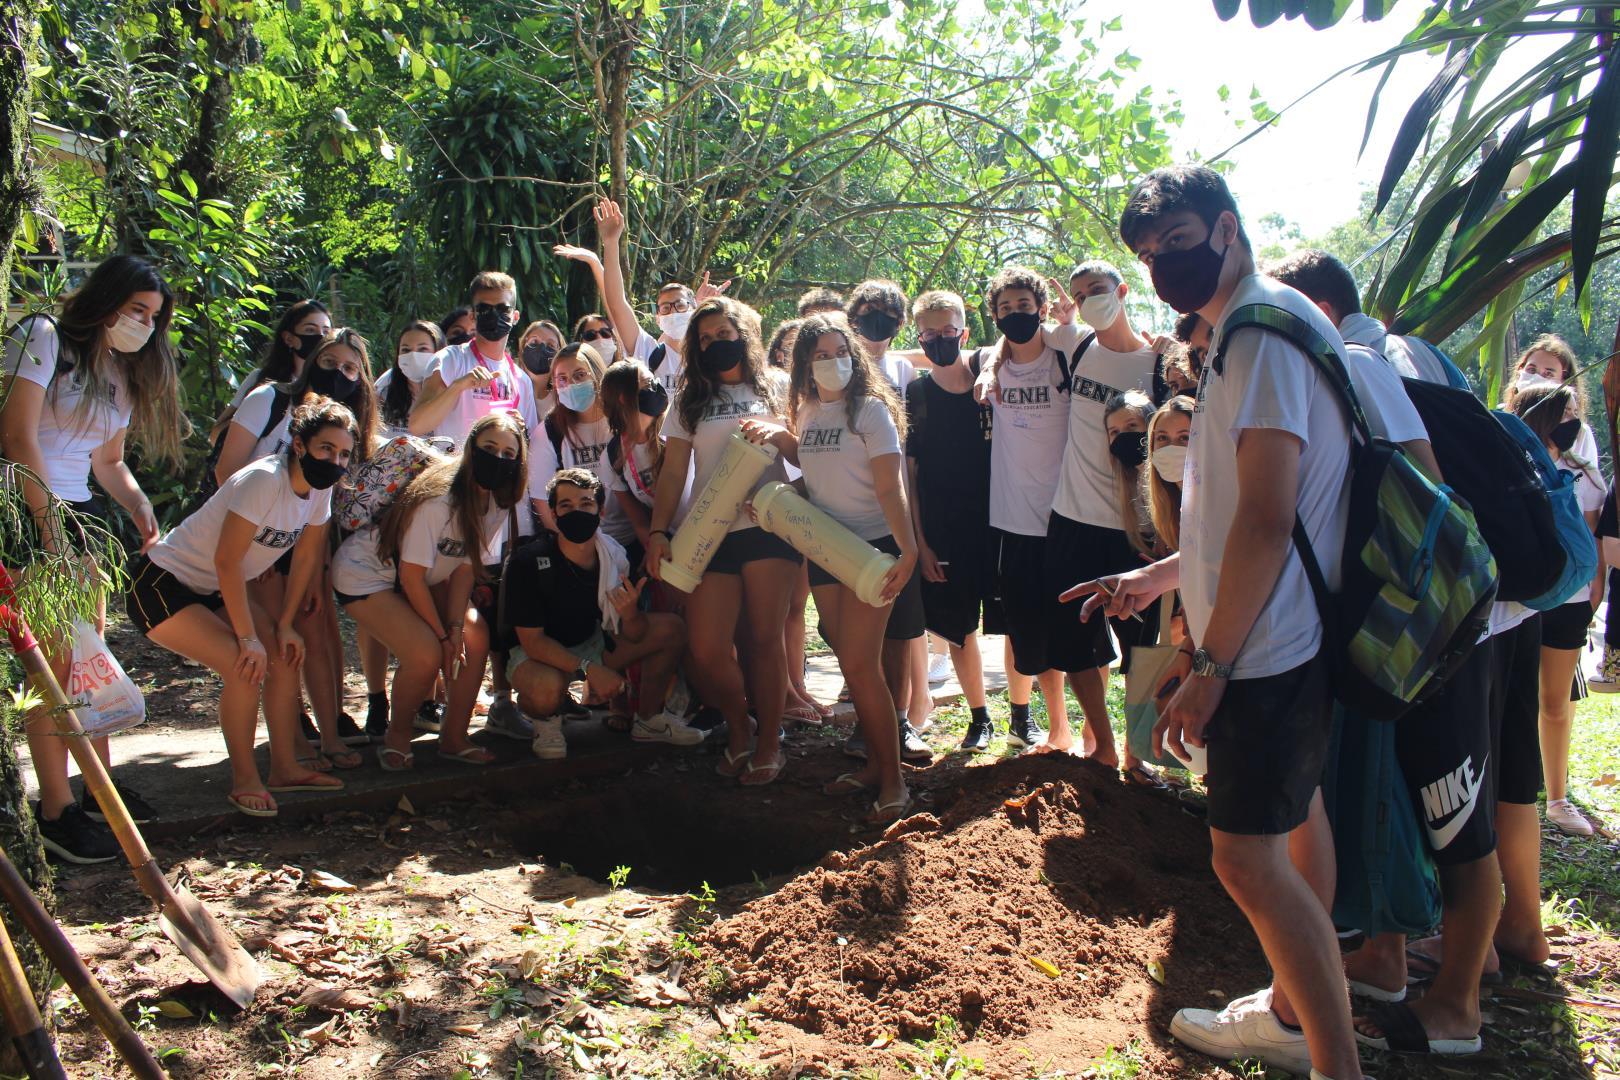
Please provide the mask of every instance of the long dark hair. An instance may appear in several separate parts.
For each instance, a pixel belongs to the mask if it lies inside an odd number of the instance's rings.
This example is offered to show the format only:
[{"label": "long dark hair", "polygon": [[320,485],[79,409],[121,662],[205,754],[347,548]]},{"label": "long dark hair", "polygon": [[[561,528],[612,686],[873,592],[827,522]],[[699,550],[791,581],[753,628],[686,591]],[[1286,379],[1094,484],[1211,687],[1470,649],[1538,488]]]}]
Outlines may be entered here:
[{"label": "long dark hair", "polygon": [[[128,431],[150,459],[176,466],[182,463],[182,442],[191,430],[179,400],[177,365],[167,336],[174,309],[174,295],[155,268],[139,257],[120,254],[102,261],[79,288],[64,298],[57,324],[60,352],[58,361],[78,373],[85,392],[79,408],[87,409],[93,401],[107,400],[112,369],[115,365],[129,395],[132,415]],[[157,292],[162,302],[154,318],[152,333],[141,350],[132,354],[117,353],[104,346],[105,325],[136,292]]]},{"label": "long dark hair", "polygon": [[759,313],[749,306],[728,296],[716,296],[704,301],[693,313],[683,344],[682,353],[686,361],[675,404],[676,411],[688,431],[695,432],[705,408],[718,392],[722,382],[704,370],[700,360],[699,325],[706,316],[723,313],[748,347],[741,363],[742,378],[737,385],[749,386],[766,405],[771,416],[781,416],[782,404],[776,381],[770,377]]},{"label": "long dark hair", "polygon": [[315,313],[330,314],[328,308],[317,299],[307,298],[290,306],[276,325],[269,344],[258,370],[249,377],[253,385],[268,382],[285,383],[293,378],[296,358],[294,351],[283,339],[283,334],[292,334],[298,324]]},{"label": "long dark hair", "polygon": [[794,344],[790,366],[790,423],[797,431],[798,413],[803,402],[810,399],[820,401],[819,390],[813,376],[813,358],[817,340],[822,334],[837,333],[843,337],[852,357],[851,379],[844,392],[844,402],[849,430],[858,434],[855,419],[867,399],[874,399],[880,402],[891,415],[903,443],[906,429],[906,417],[897,395],[885,376],[878,370],[842,312],[827,312],[809,316],[803,320]]},{"label": "long dark hair", "polygon": [[[645,366],[634,360],[621,360],[611,365],[599,380],[598,396],[614,437],[620,439],[625,461],[634,472],[633,448],[624,444],[623,437],[639,412],[639,391],[657,385],[657,378]],[[662,431],[664,413],[652,418],[648,434],[649,449],[653,456],[652,471],[656,478],[663,464],[664,446]]]},{"label": "long dark hair", "polygon": [[479,554],[486,547],[477,495],[480,490],[473,476],[474,449],[480,436],[493,427],[501,427],[513,436],[518,448],[517,459],[521,466],[512,484],[506,490],[489,492],[496,505],[506,508],[515,505],[527,489],[528,441],[520,420],[509,412],[494,412],[473,423],[460,454],[431,465],[399,493],[386,515],[379,534],[378,555],[384,564],[397,563],[402,539],[411,520],[423,503],[448,493],[452,516],[457,522],[477,579],[483,580],[486,575]]},{"label": "long dark hair", "polygon": [[[414,400],[408,379],[398,367],[398,339],[396,339],[395,355],[391,365],[392,377],[381,401],[380,410],[382,421],[390,426],[402,428],[407,426]],[[399,334],[400,339],[407,333],[416,332],[426,334],[431,339],[435,353],[444,348],[445,340],[442,330],[434,323],[419,319],[413,321]]]},{"label": "long dark hair", "polygon": [[357,427],[356,444],[352,456],[355,463],[367,461],[376,437],[379,410],[371,373],[368,347],[363,337],[354,329],[340,328],[327,335],[307,359],[297,379],[284,386],[290,402],[295,406],[322,396],[309,388],[310,378],[322,354],[337,346],[348,347],[361,358],[362,375],[355,394],[345,406],[353,414]]}]

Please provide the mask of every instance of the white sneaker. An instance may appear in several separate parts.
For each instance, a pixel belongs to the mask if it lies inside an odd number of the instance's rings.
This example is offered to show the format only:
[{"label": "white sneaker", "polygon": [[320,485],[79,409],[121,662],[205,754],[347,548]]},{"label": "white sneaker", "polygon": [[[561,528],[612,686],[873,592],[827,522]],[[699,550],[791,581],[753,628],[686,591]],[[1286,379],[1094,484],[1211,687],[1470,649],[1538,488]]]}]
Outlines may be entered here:
[{"label": "white sneaker", "polygon": [[953,668],[948,653],[932,653],[927,675],[929,683],[939,683],[947,680],[953,675]]},{"label": "white sneaker", "polygon": [[1286,1029],[1271,1010],[1272,994],[1269,988],[1233,1001],[1218,1012],[1201,1009],[1182,1009],[1175,1014],[1170,1025],[1171,1037],[1192,1049],[1221,1061],[1246,1058],[1259,1058],[1268,1066],[1299,1075],[1309,1075],[1311,1068],[1310,1054],[1303,1034]]},{"label": "white sneaker", "polygon": [[562,728],[562,720],[559,715],[545,718],[533,718],[532,723],[534,734],[531,744],[531,749],[537,758],[548,760],[564,759],[567,754],[567,745]]},{"label": "white sneaker", "polygon": [[696,746],[705,740],[706,733],[690,726],[678,717],[672,716],[667,712],[663,712],[646,720],[638,718],[633,725],[631,736],[633,740],[641,742],[662,742],[680,746]]},{"label": "white sneaker", "polygon": [[1593,826],[1567,799],[1549,800],[1546,809],[1546,818],[1553,826],[1566,835],[1583,836],[1593,836]]},{"label": "white sneaker", "polygon": [[693,711],[693,695],[690,688],[681,674],[677,673],[666,696],[665,711],[673,715],[685,717]]}]

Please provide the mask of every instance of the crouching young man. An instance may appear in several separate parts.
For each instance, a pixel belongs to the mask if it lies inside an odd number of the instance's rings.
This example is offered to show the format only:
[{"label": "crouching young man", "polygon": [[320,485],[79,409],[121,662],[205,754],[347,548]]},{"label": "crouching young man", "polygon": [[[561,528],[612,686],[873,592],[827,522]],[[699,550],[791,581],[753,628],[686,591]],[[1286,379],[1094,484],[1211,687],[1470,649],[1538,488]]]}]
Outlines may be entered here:
[{"label": "crouching young man", "polygon": [[1280,336],[1253,327],[1235,332],[1222,350],[1223,320],[1244,304],[1282,306],[1337,344],[1339,335],[1320,310],[1295,291],[1258,274],[1231,193],[1215,171],[1192,165],[1157,170],[1136,185],[1120,221],[1123,241],[1149,269],[1158,296],[1181,313],[1198,312],[1213,328],[1214,348],[1203,367],[1188,449],[1179,555],[1122,576],[1076,586],[1064,598],[1114,590],[1086,601],[1092,616],[1142,610],[1167,589],[1181,587],[1191,640],[1171,666],[1160,692],[1161,721],[1155,733],[1178,755],[1188,746],[1207,748],[1208,813],[1216,872],[1253,927],[1276,977],[1272,986],[1213,1011],[1189,1008],[1176,1013],[1170,1031],[1179,1042],[1221,1059],[1260,1057],[1270,1066],[1319,1078],[1357,1080],[1361,1075],[1337,940],[1328,912],[1334,885],[1333,848],[1319,788],[1332,723],[1323,626],[1291,532],[1298,517],[1334,589],[1345,533],[1343,496],[1349,470],[1350,433],[1343,407],[1308,357]]},{"label": "crouching young man", "polygon": [[588,701],[607,701],[624,689],[626,669],[640,662],[641,679],[632,739],[690,746],[702,742],[703,733],[662,710],[686,644],[685,626],[677,615],[643,612],[638,604],[646,578],[632,583],[624,548],[599,530],[603,487],[595,473],[572,467],[557,472],[546,488],[546,499],[557,523],[557,535],[546,533],[513,553],[505,575],[502,621],[517,640],[508,657],[508,673],[522,710],[536,718],[533,751],[541,759],[567,756],[559,713],[573,678],[585,680]]}]

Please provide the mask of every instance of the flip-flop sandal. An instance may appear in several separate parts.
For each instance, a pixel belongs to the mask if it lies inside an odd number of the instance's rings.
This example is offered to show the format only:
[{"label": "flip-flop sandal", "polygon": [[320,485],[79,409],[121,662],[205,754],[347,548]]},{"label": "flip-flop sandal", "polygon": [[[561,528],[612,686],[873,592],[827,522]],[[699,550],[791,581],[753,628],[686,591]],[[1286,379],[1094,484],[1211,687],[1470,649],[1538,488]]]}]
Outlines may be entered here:
[{"label": "flip-flop sandal", "polygon": [[343,789],[343,783],[335,778],[330,778],[332,783],[315,783],[316,778],[326,778],[324,774],[316,772],[308,775],[288,784],[267,784],[269,792],[276,793],[307,792],[324,792],[339,791]]},{"label": "flip-flop sandal", "polygon": [[1350,992],[1353,996],[1384,1004],[1393,1004],[1402,1002],[1406,1000],[1408,989],[1404,986],[1396,991],[1390,991],[1374,985],[1347,978],[1348,987]]},{"label": "flip-flop sandal", "polygon": [[[1467,1039],[1431,1039],[1409,1003],[1400,1002],[1382,1005],[1367,1016],[1363,1017],[1355,1028],[1355,1038],[1363,1045],[1382,1051],[1405,1054],[1452,1056],[1466,1056],[1478,1053],[1483,1048],[1482,1038],[1477,1035]],[[1360,1022],[1372,1025],[1385,1032],[1381,1038],[1367,1035],[1361,1030]]]},{"label": "flip-flop sandal", "polygon": [[862,820],[869,825],[889,825],[904,818],[912,805],[912,800],[909,791],[901,798],[887,803],[874,801],[868,813]]},{"label": "flip-flop sandal", "polygon": [[604,727],[615,733],[622,734],[627,734],[631,732],[633,725],[633,718],[624,714],[615,712],[606,714],[602,720]]},{"label": "flip-flop sandal", "polygon": [[[765,786],[775,781],[786,764],[785,756],[779,751],[773,761],[764,765],[750,764],[747,770],[739,776],[739,783],[745,786]],[[760,775],[762,779],[750,780],[749,777]]]},{"label": "flip-flop sandal", "polygon": [[438,755],[441,759],[465,765],[482,767],[495,764],[498,759],[481,747],[473,746],[454,753],[448,753],[441,750]]},{"label": "flip-flop sandal", "polygon": [[872,786],[859,780],[855,773],[843,773],[822,787],[822,793],[830,796],[854,794],[868,790]]},{"label": "flip-flop sandal", "polygon": [[1168,786],[1158,775],[1144,765],[1140,763],[1129,769],[1122,769],[1121,773],[1125,780],[1134,785],[1153,790],[1165,790]]},{"label": "flip-flop sandal", "polygon": [[[1423,986],[1433,981],[1440,969],[1440,962],[1433,957],[1412,947],[1407,947],[1406,954],[1408,975],[1407,980],[1409,985]],[[1504,980],[1502,970],[1481,973],[1480,982],[1481,987],[1493,987],[1501,985]]]},{"label": "flip-flop sandal", "polygon": [[[403,772],[412,771],[414,767],[414,757],[412,753],[385,746],[381,746],[377,752],[379,768],[387,772]],[[391,759],[395,762],[390,764]]]},{"label": "flip-flop sandal", "polygon": [[817,711],[805,705],[800,705],[784,709],[783,716],[787,718],[791,718],[805,724],[812,724],[819,725],[823,719]]},{"label": "flip-flop sandal", "polygon": [[255,807],[245,802],[243,798],[261,798],[271,802],[268,795],[260,795],[256,793],[239,793],[233,792],[228,797],[228,801],[236,810],[250,817],[263,818],[274,818],[278,816],[280,810],[273,805],[266,807]]},{"label": "flip-flop sandal", "polygon": [[752,747],[733,756],[729,748],[723,750],[723,761],[716,766],[716,773],[724,777],[733,778],[740,776],[748,768],[747,763],[752,755]]},{"label": "flip-flop sandal", "polygon": [[298,764],[313,772],[326,773],[333,770],[333,762],[323,753],[317,753],[310,756],[301,756],[296,759]]},{"label": "flip-flop sandal", "polygon": [[323,751],[323,756],[327,758],[335,770],[347,771],[361,767],[363,759],[359,753],[345,749],[336,751]]}]

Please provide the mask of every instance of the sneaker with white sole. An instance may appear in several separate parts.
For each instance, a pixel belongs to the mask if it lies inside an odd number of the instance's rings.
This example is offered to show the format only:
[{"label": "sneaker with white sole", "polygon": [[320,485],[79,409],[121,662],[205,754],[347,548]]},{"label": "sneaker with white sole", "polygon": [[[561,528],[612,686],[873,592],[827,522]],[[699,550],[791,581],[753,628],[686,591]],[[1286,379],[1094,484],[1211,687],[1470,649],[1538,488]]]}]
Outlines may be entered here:
[{"label": "sneaker with white sole", "polygon": [[927,675],[929,683],[939,683],[948,680],[954,672],[948,653],[932,653]]},{"label": "sneaker with white sole", "polygon": [[524,715],[515,703],[509,700],[493,702],[482,730],[491,734],[522,741],[531,741],[535,735],[535,730],[529,718]]},{"label": "sneaker with white sole", "polygon": [[1546,808],[1546,818],[1559,832],[1569,835],[1586,837],[1593,835],[1593,827],[1580,811],[1566,799],[1548,800]]},{"label": "sneaker with white sole", "polygon": [[1280,1022],[1271,1008],[1272,996],[1270,987],[1234,1001],[1218,1012],[1201,1009],[1182,1009],[1175,1014],[1170,1025],[1170,1033],[1175,1040],[1192,1049],[1223,1062],[1242,1058],[1260,1058],[1267,1066],[1307,1077],[1311,1071],[1310,1053],[1303,1033],[1289,1029]]},{"label": "sneaker with white sole", "polygon": [[530,748],[538,759],[552,760],[562,759],[567,756],[567,743],[562,730],[562,718],[557,716],[542,718],[536,718],[532,721],[533,735]]},{"label": "sneaker with white sole", "polygon": [[662,712],[652,717],[645,719],[638,718],[634,723],[631,734],[632,740],[640,742],[662,742],[679,746],[696,746],[705,740],[707,732],[690,726],[681,719],[666,712]]}]

